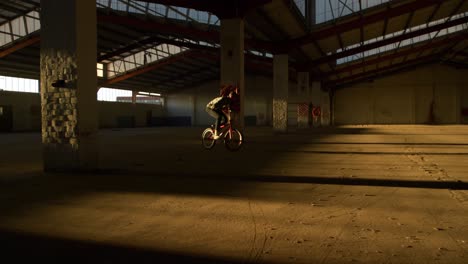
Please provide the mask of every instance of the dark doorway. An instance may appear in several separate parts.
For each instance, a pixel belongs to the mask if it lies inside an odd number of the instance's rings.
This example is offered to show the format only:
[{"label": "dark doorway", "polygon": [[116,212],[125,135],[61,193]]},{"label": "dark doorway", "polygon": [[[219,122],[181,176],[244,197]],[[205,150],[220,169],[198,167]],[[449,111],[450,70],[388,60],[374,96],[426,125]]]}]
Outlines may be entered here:
[{"label": "dark doorway", "polygon": [[134,128],[135,126],[135,117],[133,116],[118,116],[117,119],[117,127],[120,128]]},{"label": "dark doorway", "polygon": [[152,110],[148,110],[147,112],[146,110],[146,123],[147,127],[151,127],[152,125]]},{"label": "dark doorway", "polygon": [[13,123],[12,106],[10,106],[0,105],[0,132],[11,132],[13,128]]}]

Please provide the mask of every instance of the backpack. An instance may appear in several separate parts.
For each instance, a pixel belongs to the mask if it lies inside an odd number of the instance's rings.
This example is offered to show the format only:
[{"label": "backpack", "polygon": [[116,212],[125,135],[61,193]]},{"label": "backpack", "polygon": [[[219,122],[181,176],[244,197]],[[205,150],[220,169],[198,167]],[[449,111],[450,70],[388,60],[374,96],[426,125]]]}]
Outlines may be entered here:
[{"label": "backpack", "polygon": [[207,108],[214,109],[220,109],[229,104],[230,103],[230,99],[227,97],[217,97],[215,98],[207,104]]},{"label": "backpack", "polygon": [[216,104],[217,103],[223,98],[221,97],[217,97],[215,98],[211,101],[208,103],[206,107],[212,109],[214,109]]}]

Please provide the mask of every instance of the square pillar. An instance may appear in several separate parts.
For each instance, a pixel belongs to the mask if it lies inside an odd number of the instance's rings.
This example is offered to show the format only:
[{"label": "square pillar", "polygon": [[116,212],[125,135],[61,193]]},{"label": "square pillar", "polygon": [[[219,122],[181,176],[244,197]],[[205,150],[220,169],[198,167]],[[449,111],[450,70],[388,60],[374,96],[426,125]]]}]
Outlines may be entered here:
[{"label": "square pillar", "polygon": [[97,100],[97,74],[96,63],[97,45],[96,0],[41,0],[41,41],[40,64],[41,68],[40,77],[42,117],[42,137],[44,156],[44,171],[85,171],[97,169],[98,164],[97,141],[98,123]]},{"label": "square pillar", "polygon": [[309,72],[297,72],[297,94],[300,99],[298,109],[298,116],[297,123],[299,128],[305,128],[309,127],[310,108],[311,102],[310,98],[311,96],[311,92],[309,88]]},{"label": "square pillar", "polygon": [[298,89],[297,94],[301,97],[305,99],[303,100],[309,100],[311,95],[311,91],[309,83],[310,83],[309,72],[298,72],[297,75],[297,83],[298,81],[297,88]]},{"label": "square pillar", "polygon": [[288,69],[288,54],[281,54],[279,55],[274,55],[273,60],[273,106],[272,104],[273,112],[273,132],[286,133],[287,131],[287,126],[288,118],[287,114],[288,96],[288,86],[289,82]]},{"label": "square pillar", "polygon": [[314,108],[320,108],[319,115],[313,115],[312,125],[315,127],[322,126],[329,126],[331,123],[331,111],[330,94],[328,91],[324,91],[322,88],[321,82],[313,81],[312,84],[312,103]]},{"label": "square pillar", "polygon": [[240,18],[234,18],[230,19],[221,19],[221,26],[220,40],[221,46],[221,79],[220,77],[221,85],[230,83],[238,85],[240,98],[240,110],[237,114],[233,112],[231,115],[233,124],[236,127],[242,130],[244,129],[244,106],[245,98],[244,63],[244,21]]},{"label": "square pillar", "polygon": [[137,99],[138,91],[134,90],[132,90],[132,99],[131,97],[132,104],[133,104],[135,105],[137,101]]}]

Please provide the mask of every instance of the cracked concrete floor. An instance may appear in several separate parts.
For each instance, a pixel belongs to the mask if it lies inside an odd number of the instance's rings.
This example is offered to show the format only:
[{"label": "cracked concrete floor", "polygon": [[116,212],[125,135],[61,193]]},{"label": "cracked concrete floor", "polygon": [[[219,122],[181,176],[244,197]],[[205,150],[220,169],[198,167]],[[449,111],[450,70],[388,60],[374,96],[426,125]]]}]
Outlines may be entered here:
[{"label": "cracked concrete floor", "polygon": [[247,128],[245,146],[238,152],[229,152],[219,143],[212,151],[202,150],[199,135],[204,128],[151,128],[100,131],[100,171],[88,174],[45,174],[41,172],[41,156],[40,135],[34,133],[0,134],[0,239],[2,256],[11,255],[17,260],[28,258],[84,262],[125,263],[131,262],[200,263],[468,263],[468,126],[385,126],[351,126],[292,131],[286,135],[273,135],[270,128]]}]

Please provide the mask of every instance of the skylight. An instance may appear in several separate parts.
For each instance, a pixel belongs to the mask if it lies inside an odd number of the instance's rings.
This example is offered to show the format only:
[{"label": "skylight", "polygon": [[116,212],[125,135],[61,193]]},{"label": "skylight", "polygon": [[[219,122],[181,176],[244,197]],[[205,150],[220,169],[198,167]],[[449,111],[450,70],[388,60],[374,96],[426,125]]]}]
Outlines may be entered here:
[{"label": "skylight", "polygon": [[316,0],[316,15],[315,19],[317,24],[325,22],[336,19],[340,17],[364,10],[368,8],[382,4],[391,1],[389,0]]},{"label": "skylight", "polygon": [[[439,31],[435,31],[430,33],[421,35],[416,37],[383,46],[343,58],[337,60],[337,64],[341,64],[354,61],[360,59],[403,47],[424,41],[425,41],[464,30],[468,29],[468,23],[464,23],[459,25],[447,28]],[[441,19],[407,29],[408,30],[403,30],[368,40],[364,42],[349,46],[345,47],[345,50],[355,48],[359,46],[368,44],[386,39],[429,27],[432,26],[464,17],[468,16],[468,11],[448,18]],[[342,49],[338,49],[337,53],[344,51]]]},{"label": "skylight", "polygon": [[[315,15],[314,19],[316,24],[327,22],[353,13],[359,12],[368,8],[382,4],[383,4],[392,0],[315,0]],[[295,5],[303,16],[307,19],[310,19],[306,15],[306,9],[308,8],[306,4],[306,0],[294,0]]]},{"label": "skylight", "polygon": [[32,11],[24,15],[16,18],[10,21],[6,21],[5,23],[0,25],[0,47],[8,44],[18,39],[27,35],[35,32],[40,29],[39,13],[36,11]]},{"label": "skylight", "polygon": [[97,8],[109,8],[114,10],[119,11],[137,14],[146,14],[155,16],[160,17],[165,17],[171,19],[187,21],[191,21],[204,24],[215,25],[220,25],[220,21],[218,17],[208,12],[191,9],[186,8],[167,5],[163,5],[159,4],[133,0],[123,1],[125,0],[97,0]]}]

